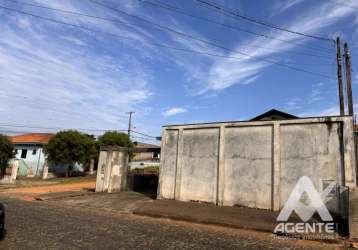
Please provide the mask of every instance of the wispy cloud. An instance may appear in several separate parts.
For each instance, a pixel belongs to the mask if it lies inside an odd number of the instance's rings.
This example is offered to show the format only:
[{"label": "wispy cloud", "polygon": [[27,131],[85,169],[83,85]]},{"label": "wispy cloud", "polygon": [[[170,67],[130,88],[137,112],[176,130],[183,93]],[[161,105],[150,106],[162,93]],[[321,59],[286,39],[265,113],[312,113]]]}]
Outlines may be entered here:
[{"label": "wispy cloud", "polygon": [[[277,40],[268,40],[264,38],[254,38],[245,40],[240,43],[232,50],[244,52],[251,55],[251,57],[241,56],[234,52],[227,54],[231,57],[241,57],[241,60],[231,59],[217,59],[213,60],[208,72],[205,76],[201,76],[200,80],[202,87],[196,94],[202,94],[210,90],[220,90],[231,86],[235,84],[246,84],[255,80],[272,64],[260,60],[263,59],[276,60],[274,57],[282,53],[296,49],[299,44],[303,44],[306,40],[298,40],[296,35],[283,32],[272,32],[269,34],[281,40],[292,41],[292,43],[283,43]],[[295,19],[289,24],[284,25],[292,30],[298,30],[305,33],[312,34],[316,34],[333,24],[338,22],[347,16],[356,14],[355,10],[342,6],[338,6],[331,2],[328,2],[315,7],[306,12],[304,16],[300,15],[299,18]],[[251,46],[263,47],[262,48],[254,49],[247,47],[248,43]],[[264,47],[270,48],[265,49]]]},{"label": "wispy cloud", "polygon": [[277,10],[275,12],[275,14],[278,14],[284,12],[289,9],[301,3],[306,0],[286,0],[282,1],[278,1],[277,3],[277,7],[273,9]]},{"label": "wispy cloud", "polygon": [[172,108],[171,108],[163,112],[162,115],[166,117],[176,115],[178,114],[187,112],[187,109],[184,108],[174,107]]},{"label": "wispy cloud", "polygon": [[[96,49],[95,45],[99,36],[78,30],[66,29],[54,25],[50,26],[43,22],[19,15],[12,15],[7,18],[0,32],[1,39],[0,44],[0,81],[3,87],[0,91],[2,107],[0,111],[4,121],[16,123],[22,123],[45,126],[115,128],[124,128],[126,121],[124,115],[129,109],[141,109],[142,105],[153,93],[148,82],[151,78],[150,73],[140,61],[131,56],[132,50],[127,50],[127,53],[114,48],[103,51]],[[67,6],[64,1],[60,5],[72,10],[71,5]],[[102,41],[103,45],[111,41]]]},{"label": "wispy cloud", "polygon": [[302,98],[296,97],[291,98],[286,104],[285,104],[288,110],[297,110],[302,108]]},{"label": "wispy cloud", "polygon": [[[334,116],[339,115],[340,111],[339,110],[339,106],[337,105],[326,108],[314,110],[315,111],[310,111],[302,113],[298,116],[304,117],[315,116]],[[358,106],[358,104],[354,104],[353,106],[354,110],[357,110]]]}]

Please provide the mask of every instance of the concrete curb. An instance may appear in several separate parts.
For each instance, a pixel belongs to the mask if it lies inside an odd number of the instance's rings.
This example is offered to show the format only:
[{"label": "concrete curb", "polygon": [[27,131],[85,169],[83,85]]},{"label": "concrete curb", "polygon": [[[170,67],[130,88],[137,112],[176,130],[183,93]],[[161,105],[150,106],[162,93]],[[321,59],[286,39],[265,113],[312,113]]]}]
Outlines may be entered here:
[{"label": "concrete curb", "polygon": [[70,198],[75,197],[92,195],[97,194],[94,192],[63,192],[59,193],[55,193],[42,195],[36,196],[33,198],[38,201],[42,201],[57,200],[66,198]]},{"label": "concrete curb", "polygon": [[179,221],[195,223],[207,225],[221,226],[226,227],[237,229],[242,229],[258,231],[259,232],[272,233],[272,230],[263,228],[258,228],[242,225],[233,224],[229,223],[212,220],[209,220],[192,217],[186,217],[178,215],[178,216],[174,215],[162,214],[153,213],[144,211],[138,211],[137,210],[133,211],[133,214],[136,215],[154,218],[158,218],[169,219]]}]

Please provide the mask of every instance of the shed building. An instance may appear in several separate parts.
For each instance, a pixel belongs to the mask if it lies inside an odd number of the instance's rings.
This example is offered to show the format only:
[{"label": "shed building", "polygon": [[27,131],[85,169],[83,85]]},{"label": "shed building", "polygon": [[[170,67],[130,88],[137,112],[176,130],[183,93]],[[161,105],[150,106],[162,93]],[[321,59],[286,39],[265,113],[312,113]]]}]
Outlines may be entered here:
[{"label": "shed building", "polygon": [[[327,185],[333,182],[337,183],[337,187],[357,187],[357,172],[355,161],[353,131],[353,120],[351,116],[343,116],[304,118],[295,118],[290,115],[287,119],[267,119],[261,115],[250,121],[225,122],[164,126],[162,136],[162,152],[158,195],[159,199],[174,199],[184,201],[198,201],[230,206],[236,205],[273,210],[277,211],[281,209],[300,177],[306,176],[311,179],[318,191],[322,191]],[[332,211],[340,213],[341,193],[337,191],[329,206]],[[272,111],[265,115],[272,115]]]}]

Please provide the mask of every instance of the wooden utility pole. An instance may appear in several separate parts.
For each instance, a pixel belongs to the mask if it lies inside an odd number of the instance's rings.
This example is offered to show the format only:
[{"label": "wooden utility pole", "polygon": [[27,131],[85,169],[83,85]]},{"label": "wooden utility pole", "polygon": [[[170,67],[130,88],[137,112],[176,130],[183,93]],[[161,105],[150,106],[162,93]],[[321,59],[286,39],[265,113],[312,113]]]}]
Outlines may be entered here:
[{"label": "wooden utility pole", "polygon": [[340,111],[340,115],[344,115],[345,114],[344,107],[344,100],[343,89],[342,70],[341,54],[340,39],[338,36],[336,40],[337,52],[337,66],[338,84],[339,97]]},{"label": "wooden utility pole", "polygon": [[349,115],[353,115],[353,105],[352,92],[351,73],[351,62],[350,55],[348,49],[348,45],[346,42],[344,45],[344,52],[345,64],[346,82],[347,99],[348,105],[348,113]]},{"label": "wooden utility pole", "polygon": [[129,114],[129,118],[128,129],[128,137],[130,138],[131,129],[132,123],[132,114],[136,113],[132,111],[126,113]]}]

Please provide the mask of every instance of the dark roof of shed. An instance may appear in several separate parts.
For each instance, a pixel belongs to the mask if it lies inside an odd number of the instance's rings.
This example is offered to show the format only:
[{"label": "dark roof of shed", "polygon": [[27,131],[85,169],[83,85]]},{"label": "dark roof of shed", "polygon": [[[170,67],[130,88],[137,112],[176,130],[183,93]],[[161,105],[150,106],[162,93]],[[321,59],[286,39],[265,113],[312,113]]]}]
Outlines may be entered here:
[{"label": "dark roof of shed", "polygon": [[272,109],[268,111],[253,118],[249,121],[256,121],[261,120],[267,117],[276,116],[278,116],[287,119],[296,119],[300,117],[298,117],[293,115],[276,109]]}]

